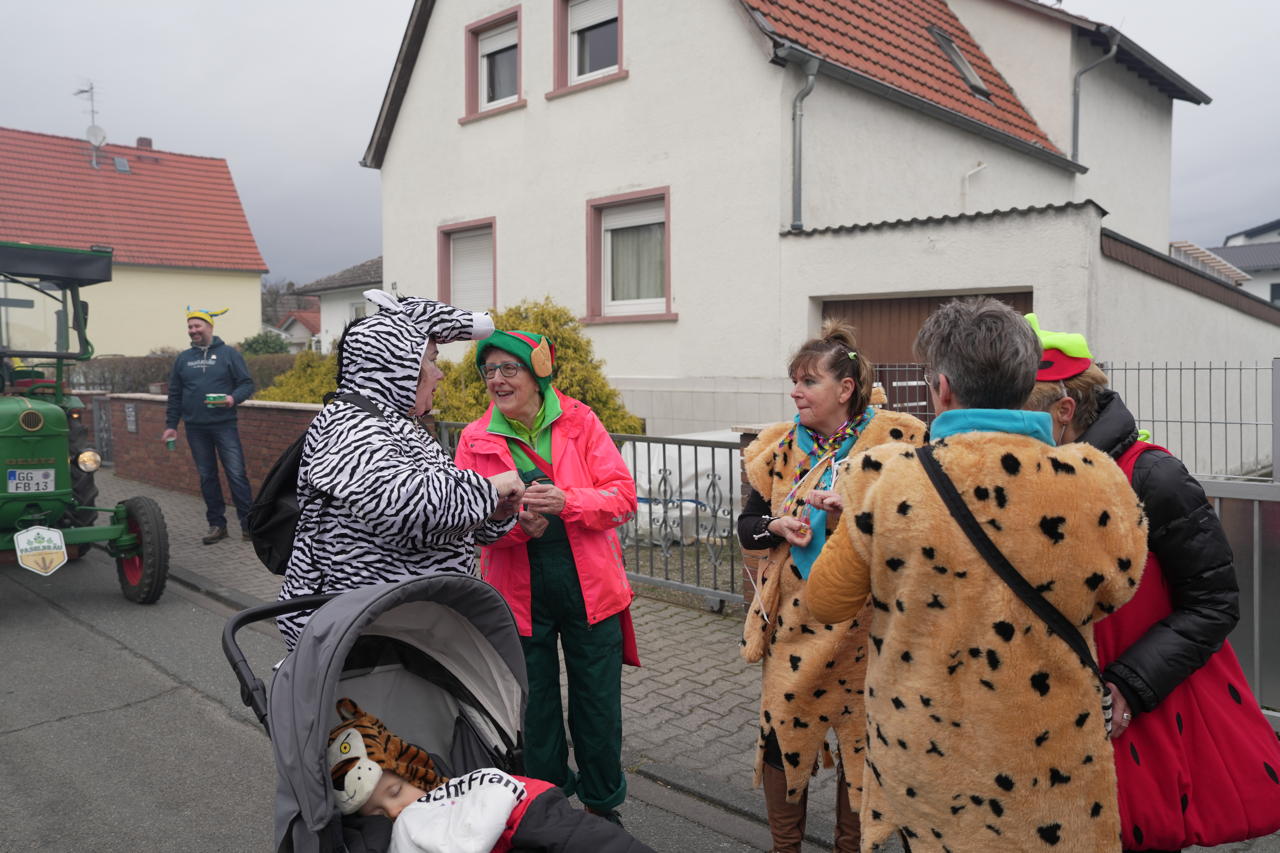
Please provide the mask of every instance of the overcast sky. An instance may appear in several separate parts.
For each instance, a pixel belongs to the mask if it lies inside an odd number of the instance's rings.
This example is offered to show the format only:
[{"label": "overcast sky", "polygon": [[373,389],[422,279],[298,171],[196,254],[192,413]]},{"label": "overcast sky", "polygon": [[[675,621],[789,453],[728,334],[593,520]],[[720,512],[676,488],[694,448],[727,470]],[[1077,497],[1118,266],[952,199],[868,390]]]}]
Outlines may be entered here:
[{"label": "overcast sky", "polygon": [[[98,121],[112,143],[133,144],[137,136],[151,136],[157,149],[227,158],[271,277],[305,283],[381,254],[378,172],[360,167],[413,0],[114,0],[13,0],[5,13],[4,70],[0,80],[0,126],[81,138],[90,121],[87,101],[71,94],[92,81],[97,91]],[[1280,217],[1280,171],[1275,154],[1280,125],[1275,86],[1280,70],[1280,7],[1257,0],[1220,0],[1210,6],[1199,0],[1066,0],[1063,8],[1115,26],[1215,99],[1209,106],[1175,105],[1172,236],[1213,247],[1228,233]]]}]

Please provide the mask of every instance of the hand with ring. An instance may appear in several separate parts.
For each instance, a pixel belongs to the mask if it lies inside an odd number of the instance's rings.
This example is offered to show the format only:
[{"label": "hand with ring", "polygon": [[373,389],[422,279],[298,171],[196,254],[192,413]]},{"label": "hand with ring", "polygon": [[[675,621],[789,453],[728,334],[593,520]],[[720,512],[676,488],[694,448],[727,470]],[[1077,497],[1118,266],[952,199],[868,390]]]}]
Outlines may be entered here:
[{"label": "hand with ring", "polygon": [[1107,682],[1107,686],[1110,690],[1113,703],[1113,711],[1111,732],[1109,736],[1112,740],[1119,738],[1127,729],[1131,723],[1133,716],[1129,708],[1127,701],[1124,696],[1112,682]]}]

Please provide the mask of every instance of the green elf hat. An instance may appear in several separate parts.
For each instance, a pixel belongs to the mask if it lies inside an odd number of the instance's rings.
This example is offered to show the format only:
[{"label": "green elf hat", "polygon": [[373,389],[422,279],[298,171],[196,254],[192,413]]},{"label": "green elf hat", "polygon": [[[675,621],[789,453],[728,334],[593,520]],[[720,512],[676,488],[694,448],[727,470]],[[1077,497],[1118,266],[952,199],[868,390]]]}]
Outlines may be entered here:
[{"label": "green elf hat", "polygon": [[1084,336],[1078,333],[1052,332],[1041,329],[1035,313],[1024,315],[1039,338],[1043,351],[1036,377],[1037,381],[1060,381],[1080,375],[1093,364],[1092,356]]},{"label": "green elf hat", "polygon": [[485,353],[489,348],[497,348],[514,356],[529,370],[537,382],[542,393],[546,394],[555,372],[555,352],[553,343],[544,335],[518,330],[511,331],[495,331],[477,344],[475,360],[478,370],[483,365]]}]

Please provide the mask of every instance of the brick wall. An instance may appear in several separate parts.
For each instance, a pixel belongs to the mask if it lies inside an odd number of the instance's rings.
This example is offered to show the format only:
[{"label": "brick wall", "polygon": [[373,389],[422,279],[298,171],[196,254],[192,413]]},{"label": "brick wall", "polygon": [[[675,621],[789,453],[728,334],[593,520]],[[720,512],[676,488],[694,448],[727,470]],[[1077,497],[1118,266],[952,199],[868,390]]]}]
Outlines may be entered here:
[{"label": "brick wall", "polygon": [[[164,428],[166,397],[162,395],[138,394],[120,394],[109,397],[113,456],[116,476],[171,490],[200,495],[199,480],[181,424],[175,451],[167,451],[160,438]],[[320,409],[320,405],[289,403],[272,403],[250,400],[237,408],[239,431],[246,459],[246,469],[255,495],[266,474],[282,452],[305,430]],[[127,406],[132,407],[136,417],[136,431],[128,431]],[[223,490],[229,506],[232,500],[223,478]]]}]

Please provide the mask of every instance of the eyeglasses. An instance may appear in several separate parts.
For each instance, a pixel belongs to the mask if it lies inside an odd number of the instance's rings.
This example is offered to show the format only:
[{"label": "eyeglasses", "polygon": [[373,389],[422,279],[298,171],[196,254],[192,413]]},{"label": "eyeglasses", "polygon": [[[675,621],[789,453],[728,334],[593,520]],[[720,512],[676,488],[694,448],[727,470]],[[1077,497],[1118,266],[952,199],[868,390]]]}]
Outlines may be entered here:
[{"label": "eyeglasses", "polygon": [[488,380],[492,378],[499,371],[503,377],[511,378],[517,375],[524,366],[518,362],[503,362],[496,364],[484,364],[479,367],[479,371],[483,379]]}]

